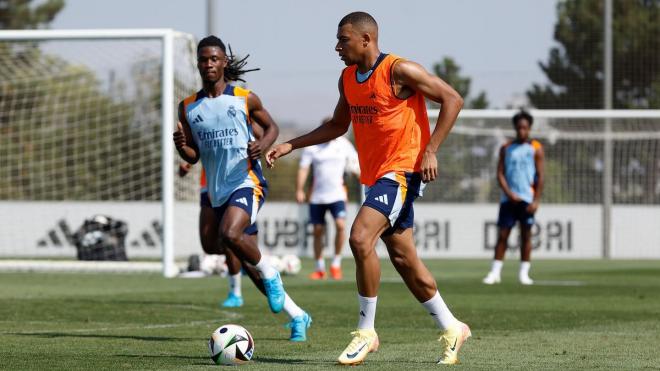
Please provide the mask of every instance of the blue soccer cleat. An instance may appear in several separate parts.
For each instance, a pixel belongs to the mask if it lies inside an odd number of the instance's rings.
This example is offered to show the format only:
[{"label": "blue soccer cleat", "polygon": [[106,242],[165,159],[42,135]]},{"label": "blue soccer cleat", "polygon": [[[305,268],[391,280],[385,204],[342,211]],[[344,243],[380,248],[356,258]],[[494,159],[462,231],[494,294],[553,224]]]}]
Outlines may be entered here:
[{"label": "blue soccer cleat", "polygon": [[235,308],[242,307],[244,302],[242,296],[238,296],[231,292],[228,295],[227,299],[222,302],[221,306],[225,308]]},{"label": "blue soccer cleat", "polygon": [[264,286],[268,302],[270,308],[273,313],[278,313],[282,311],[284,304],[285,297],[285,293],[282,281],[279,273],[277,273],[276,276],[270,279],[262,279]]},{"label": "blue soccer cleat", "polygon": [[304,311],[303,314],[291,319],[291,321],[285,326],[291,329],[291,334],[289,340],[295,342],[302,342],[306,341],[306,331],[310,326],[312,322],[312,318]]}]

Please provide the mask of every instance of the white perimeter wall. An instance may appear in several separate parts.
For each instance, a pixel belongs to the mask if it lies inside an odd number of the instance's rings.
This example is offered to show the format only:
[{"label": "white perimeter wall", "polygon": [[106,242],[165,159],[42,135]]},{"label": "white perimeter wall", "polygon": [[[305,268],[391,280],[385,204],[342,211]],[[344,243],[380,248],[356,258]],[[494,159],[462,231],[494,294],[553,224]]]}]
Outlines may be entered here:
[{"label": "white perimeter wall", "polygon": [[[123,202],[0,202],[0,257],[75,257],[76,249],[67,239],[67,227],[72,233],[82,224],[83,220],[97,214],[103,214],[127,221],[130,233],[126,241],[128,258],[149,257],[161,257],[160,231],[161,207],[159,203]],[[490,258],[496,239],[497,204],[427,204],[419,202],[415,206],[415,232],[419,255],[428,258]],[[542,205],[537,216],[537,224],[533,231],[533,258],[601,258],[601,207],[591,205]],[[612,216],[613,258],[660,258],[660,206],[614,206]],[[259,215],[260,247],[275,254],[295,253],[305,255],[311,255],[311,228],[304,228],[308,207],[290,203],[267,202]],[[197,203],[177,203],[175,209],[175,256],[182,257],[201,252],[197,229],[199,207]],[[510,257],[517,256],[517,234],[514,230],[510,240]],[[349,205],[349,226],[356,211],[356,204]],[[387,256],[383,246],[379,246],[380,256]],[[344,255],[351,255],[347,245]],[[332,241],[332,227],[328,241]],[[332,252],[327,248],[327,257]]]}]

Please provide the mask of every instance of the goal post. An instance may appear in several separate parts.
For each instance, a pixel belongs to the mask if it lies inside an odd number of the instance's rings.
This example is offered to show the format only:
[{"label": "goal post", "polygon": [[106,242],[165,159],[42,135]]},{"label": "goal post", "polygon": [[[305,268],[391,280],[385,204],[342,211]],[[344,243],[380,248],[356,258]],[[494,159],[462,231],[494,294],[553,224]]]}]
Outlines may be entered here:
[{"label": "goal post", "polygon": [[[0,90],[0,129],[15,135],[12,149],[8,144],[2,160],[10,162],[0,172],[6,179],[0,199],[7,214],[24,206],[11,204],[19,199],[32,204],[36,201],[69,200],[76,202],[130,200],[139,202],[151,200],[160,202],[161,210],[155,237],[149,237],[162,247],[160,254],[163,274],[169,278],[179,272],[174,263],[175,225],[175,192],[189,193],[182,198],[192,200],[197,194],[195,181],[188,181],[188,186],[175,185],[175,158],[171,138],[175,125],[175,103],[199,88],[195,69],[194,42],[192,36],[169,29],[128,29],[100,30],[0,30],[0,65],[4,70]],[[90,162],[85,166],[117,166],[116,172],[127,172],[129,177],[140,176],[140,171],[131,175],[130,164],[121,164],[143,154],[137,148],[132,155],[112,157],[113,145],[120,145],[124,137],[117,136],[115,144],[93,136],[111,136],[114,130],[130,130],[132,135],[143,136],[135,145],[149,142],[150,149],[159,149],[161,153],[148,159],[160,158],[158,165],[144,164],[149,170],[142,172],[160,180],[160,186],[148,185],[149,190],[140,193],[138,189],[147,183],[143,179],[121,189],[122,179],[113,179],[115,190],[108,184],[101,184],[96,188],[84,185],[75,186],[83,179],[68,179],[69,187],[60,187],[61,192],[49,192],[46,178],[60,179],[59,169],[36,171],[32,177],[28,168],[36,166],[26,153],[16,153],[29,148],[35,152],[46,150],[53,154],[50,158],[43,154],[44,162],[51,161],[59,168],[71,170],[67,177],[105,178],[99,182],[110,182],[109,175],[77,167],[69,162]],[[80,144],[73,148],[67,146],[77,140],[66,136],[83,125],[70,125],[74,117],[89,125],[106,125],[96,133],[85,133],[90,139],[109,147],[99,158],[89,158]],[[0,257],[24,256],[23,241],[12,241],[11,236],[4,236]],[[32,69],[48,75],[46,93],[37,100],[28,97],[35,92],[27,85],[44,83]],[[77,157],[59,158],[54,151],[77,151]],[[150,142],[156,139],[150,132],[159,131],[160,146]],[[33,138],[23,139],[32,134],[45,136],[39,144]],[[83,55],[85,48],[94,48],[92,56]],[[87,95],[103,95],[102,99],[88,99]],[[137,270],[144,270],[145,263],[135,264]],[[21,183],[30,188],[29,192],[20,190]],[[29,229],[16,228],[17,233],[27,233]],[[85,91],[85,82],[96,86]],[[29,264],[22,263],[15,266],[29,269]],[[69,238],[57,238],[57,232],[52,237],[60,242]],[[48,143],[48,135],[58,136],[49,138],[56,143]],[[158,101],[150,97],[157,91]],[[5,230],[13,230],[14,226],[8,225]],[[27,255],[38,259],[40,254]],[[43,184],[37,191],[36,182]],[[70,91],[72,87],[83,92]],[[5,261],[5,268],[12,266]],[[159,128],[153,126],[159,120]]]}]

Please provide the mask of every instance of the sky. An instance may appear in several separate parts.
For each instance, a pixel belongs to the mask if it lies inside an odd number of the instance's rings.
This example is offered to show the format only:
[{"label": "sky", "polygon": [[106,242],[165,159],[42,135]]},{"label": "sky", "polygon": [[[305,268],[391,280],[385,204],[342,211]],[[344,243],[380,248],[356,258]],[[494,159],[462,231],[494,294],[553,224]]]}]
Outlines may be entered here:
[{"label": "sky", "polygon": [[[492,108],[503,108],[512,102],[519,102],[525,91],[535,82],[542,83],[547,81],[537,63],[546,60],[550,49],[554,45],[553,32],[556,15],[556,0],[363,0],[359,1],[289,0],[216,0],[214,33],[231,46],[235,53],[241,55],[250,54],[248,67],[258,67],[262,70],[245,75],[249,88],[256,93],[278,123],[312,128],[333,112],[338,97],[337,82],[344,65],[334,50],[338,22],[346,14],[357,10],[369,12],[379,23],[379,44],[381,51],[396,54],[419,63],[429,70],[445,56],[451,56],[462,68],[462,74],[472,78],[471,96],[481,91],[486,92]],[[199,40],[207,34],[207,0],[66,0],[66,5],[50,26],[54,29],[120,28],[169,28],[192,34]]]}]

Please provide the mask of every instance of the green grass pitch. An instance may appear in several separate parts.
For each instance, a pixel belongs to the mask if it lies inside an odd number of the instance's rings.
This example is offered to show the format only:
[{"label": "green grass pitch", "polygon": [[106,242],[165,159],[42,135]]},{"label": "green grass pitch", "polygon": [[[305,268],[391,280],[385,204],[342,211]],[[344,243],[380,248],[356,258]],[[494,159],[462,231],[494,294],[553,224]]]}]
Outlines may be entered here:
[{"label": "green grass pitch", "polygon": [[[286,316],[270,314],[265,300],[245,277],[243,284],[246,306],[237,310],[221,310],[216,303],[226,295],[226,279],[215,277],[196,279],[166,279],[156,275],[0,273],[0,369],[25,370],[33,369],[88,370],[115,369],[201,370],[222,367],[213,365],[207,354],[206,339],[215,328],[224,323],[236,323],[244,326],[252,333],[256,344],[254,360],[240,369],[288,370],[339,369],[334,360],[349,341],[357,319],[356,287],[352,279],[336,282],[310,282],[306,278],[311,262],[307,260],[299,277],[285,277],[285,285],[292,297],[314,317],[307,343],[287,342]],[[505,263],[503,284],[490,287],[479,283],[489,266],[487,261],[451,260],[428,260],[427,264],[438,280],[441,293],[456,315],[472,327],[473,336],[461,350],[459,369],[660,369],[660,261],[535,261],[530,274],[541,284],[530,287],[519,286],[515,280],[518,263],[510,260]],[[379,297],[376,326],[381,339],[380,351],[369,356],[359,368],[367,370],[439,369],[435,363],[439,350],[434,324],[422,307],[416,302],[387,261],[383,261],[383,280]],[[345,259],[345,277],[354,277],[352,260]]]}]

